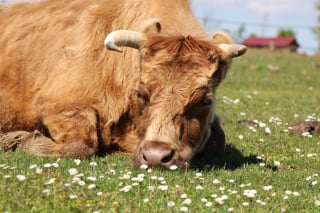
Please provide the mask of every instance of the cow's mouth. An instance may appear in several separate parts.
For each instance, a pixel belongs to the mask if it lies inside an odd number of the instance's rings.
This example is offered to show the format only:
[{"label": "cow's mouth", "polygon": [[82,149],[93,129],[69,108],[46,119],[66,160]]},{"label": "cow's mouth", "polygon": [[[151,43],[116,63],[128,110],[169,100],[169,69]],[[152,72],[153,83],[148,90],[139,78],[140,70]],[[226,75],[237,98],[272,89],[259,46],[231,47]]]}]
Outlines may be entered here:
[{"label": "cow's mouth", "polygon": [[152,141],[147,141],[149,142],[144,142],[142,146],[139,147],[134,157],[133,162],[134,166],[137,167],[145,166],[150,167],[166,168],[167,169],[176,167],[181,168],[185,168],[189,166],[188,159],[184,158],[180,152],[170,144],[164,142]]}]

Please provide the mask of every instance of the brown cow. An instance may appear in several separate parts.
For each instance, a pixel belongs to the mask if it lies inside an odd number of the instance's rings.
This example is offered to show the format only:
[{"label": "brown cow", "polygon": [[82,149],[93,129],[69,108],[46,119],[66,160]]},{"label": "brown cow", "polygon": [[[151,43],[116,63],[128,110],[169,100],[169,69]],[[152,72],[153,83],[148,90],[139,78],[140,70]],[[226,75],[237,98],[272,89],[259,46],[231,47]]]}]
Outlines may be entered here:
[{"label": "brown cow", "polygon": [[[134,165],[139,166],[143,164],[167,168],[172,165],[182,167],[196,154],[205,148],[206,153],[224,152],[224,134],[214,113],[215,90],[220,82],[225,76],[231,62],[231,58],[242,55],[246,50],[245,46],[232,44],[228,36],[221,32],[215,33],[212,39],[206,39],[205,33],[190,11],[189,0],[49,0],[36,3],[24,3],[0,7],[0,126],[2,132],[11,132],[4,137],[14,139],[19,133],[13,131],[23,130],[31,132],[37,130],[41,132],[23,141],[17,148],[23,151],[42,156],[83,158],[106,152],[121,152],[133,155]],[[103,41],[110,51],[104,48]]]}]

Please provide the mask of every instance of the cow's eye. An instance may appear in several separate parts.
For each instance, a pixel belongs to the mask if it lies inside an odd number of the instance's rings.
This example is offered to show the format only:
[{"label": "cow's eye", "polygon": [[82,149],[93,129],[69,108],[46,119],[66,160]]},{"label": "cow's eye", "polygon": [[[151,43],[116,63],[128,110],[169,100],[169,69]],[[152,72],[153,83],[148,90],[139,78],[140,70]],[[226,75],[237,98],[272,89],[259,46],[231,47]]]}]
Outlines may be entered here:
[{"label": "cow's eye", "polygon": [[203,99],[202,101],[203,105],[211,105],[211,103],[212,103],[214,98],[213,97],[213,93],[209,92],[211,93],[206,94]]},{"label": "cow's eye", "polygon": [[144,85],[146,84],[140,83],[138,89],[136,91],[137,97],[141,99],[146,102],[149,102],[149,92],[146,86]]},{"label": "cow's eye", "polygon": [[216,63],[217,61],[217,57],[218,59],[217,55],[210,55],[208,59],[212,64]]}]

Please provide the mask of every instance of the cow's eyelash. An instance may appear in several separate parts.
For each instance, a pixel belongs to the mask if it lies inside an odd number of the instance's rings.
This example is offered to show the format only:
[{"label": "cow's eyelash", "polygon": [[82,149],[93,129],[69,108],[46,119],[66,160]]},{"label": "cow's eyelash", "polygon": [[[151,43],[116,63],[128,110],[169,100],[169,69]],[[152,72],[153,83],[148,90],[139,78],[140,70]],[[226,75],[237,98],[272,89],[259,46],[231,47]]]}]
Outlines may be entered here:
[{"label": "cow's eyelash", "polygon": [[190,102],[197,103],[198,103],[202,101],[210,92],[209,88],[205,87],[202,87],[198,89],[193,93],[191,100],[193,100]]},{"label": "cow's eyelash", "polygon": [[211,105],[211,102],[212,104],[214,97],[213,99],[213,95],[212,92],[207,93],[204,97],[203,96],[202,103],[205,105]]}]

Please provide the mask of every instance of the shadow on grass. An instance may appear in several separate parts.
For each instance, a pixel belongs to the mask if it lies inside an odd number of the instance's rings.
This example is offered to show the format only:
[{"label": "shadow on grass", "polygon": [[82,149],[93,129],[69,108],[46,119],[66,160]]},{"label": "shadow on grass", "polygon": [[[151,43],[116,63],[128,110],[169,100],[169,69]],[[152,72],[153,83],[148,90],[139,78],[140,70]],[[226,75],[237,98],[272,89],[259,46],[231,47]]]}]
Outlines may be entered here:
[{"label": "shadow on grass", "polygon": [[203,156],[200,154],[193,159],[191,163],[191,168],[193,169],[208,170],[213,169],[217,169],[234,170],[238,168],[241,168],[247,165],[256,164],[263,162],[262,160],[257,159],[257,156],[255,155],[244,156],[242,151],[239,150],[232,145],[231,144],[227,144],[226,146],[225,155],[221,157],[215,156]]}]

